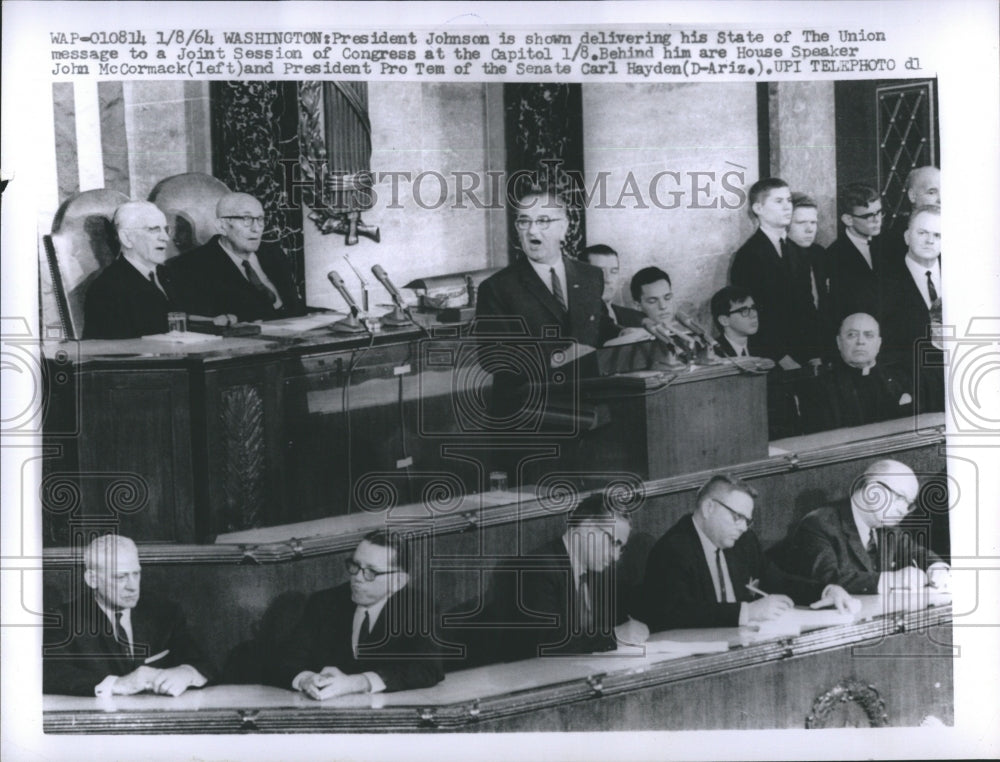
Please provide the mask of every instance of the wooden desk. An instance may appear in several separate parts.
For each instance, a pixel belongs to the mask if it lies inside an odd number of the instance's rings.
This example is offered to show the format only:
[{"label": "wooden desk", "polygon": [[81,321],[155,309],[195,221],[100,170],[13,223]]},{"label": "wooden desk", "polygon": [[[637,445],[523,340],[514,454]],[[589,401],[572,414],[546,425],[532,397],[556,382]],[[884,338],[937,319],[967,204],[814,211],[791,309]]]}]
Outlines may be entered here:
[{"label": "wooden desk", "polygon": [[132,733],[514,731],[590,731],[594,730],[799,728],[859,717],[875,725],[914,726],[930,714],[950,725],[953,721],[952,656],[950,632],[951,608],[945,597],[891,600],[869,595],[855,623],[819,629],[793,637],[757,642],[750,628],[672,631],[654,637],[672,640],[726,640],[730,646],[728,652],[675,658],[667,654],[639,656],[595,655],[589,657],[536,659],[451,673],[434,688],[388,694],[360,695],[315,702],[295,692],[261,686],[219,686],[189,691],[179,698],[145,695],[107,699],[44,696],[44,731],[55,733],[125,732]]}]

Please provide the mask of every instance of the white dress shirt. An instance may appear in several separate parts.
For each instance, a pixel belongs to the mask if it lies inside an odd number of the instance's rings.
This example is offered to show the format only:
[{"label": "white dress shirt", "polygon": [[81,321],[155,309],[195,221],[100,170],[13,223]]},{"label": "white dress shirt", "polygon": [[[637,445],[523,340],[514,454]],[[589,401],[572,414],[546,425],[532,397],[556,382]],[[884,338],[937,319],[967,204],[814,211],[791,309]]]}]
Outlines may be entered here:
[{"label": "white dress shirt", "polygon": [[936,260],[932,266],[928,267],[917,262],[907,255],[904,261],[924,301],[929,310],[932,304],[927,285],[927,272],[930,271],[931,275],[931,280],[940,299],[942,293],[941,288],[940,261]]}]

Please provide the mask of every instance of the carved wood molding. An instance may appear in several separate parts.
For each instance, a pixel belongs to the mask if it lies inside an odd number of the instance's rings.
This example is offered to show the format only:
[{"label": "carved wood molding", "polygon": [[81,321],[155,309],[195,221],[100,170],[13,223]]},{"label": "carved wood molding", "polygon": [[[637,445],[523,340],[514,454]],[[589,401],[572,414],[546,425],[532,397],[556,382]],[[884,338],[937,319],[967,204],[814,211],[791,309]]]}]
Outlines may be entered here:
[{"label": "carved wood molding", "polygon": [[264,401],[260,390],[256,385],[244,384],[227,388],[221,391],[220,418],[223,445],[222,486],[225,507],[219,527],[221,531],[232,531],[259,526],[264,513],[266,490],[266,459],[264,429]]},{"label": "carved wood molding", "polygon": [[806,729],[842,727],[853,727],[850,723],[853,708],[861,709],[870,727],[885,727],[888,723],[888,717],[885,711],[885,702],[874,685],[867,685],[855,679],[845,679],[829,690],[817,697],[813,704],[812,710],[805,723]]}]

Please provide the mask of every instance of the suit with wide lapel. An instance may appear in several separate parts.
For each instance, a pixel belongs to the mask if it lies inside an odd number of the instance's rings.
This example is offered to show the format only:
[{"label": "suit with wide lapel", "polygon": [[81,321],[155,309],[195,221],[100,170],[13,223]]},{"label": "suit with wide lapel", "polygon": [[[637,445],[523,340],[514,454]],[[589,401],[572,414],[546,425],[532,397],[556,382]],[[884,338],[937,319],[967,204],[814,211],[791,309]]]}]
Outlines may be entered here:
[{"label": "suit with wide lapel", "polygon": [[834,321],[839,329],[839,324],[847,315],[862,312],[878,317],[881,310],[879,284],[884,268],[880,237],[875,237],[870,242],[869,247],[872,263],[870,268],[862,254],[852,240],[844,233],[828,248],[827,253],[831,264],[830,285]]}]

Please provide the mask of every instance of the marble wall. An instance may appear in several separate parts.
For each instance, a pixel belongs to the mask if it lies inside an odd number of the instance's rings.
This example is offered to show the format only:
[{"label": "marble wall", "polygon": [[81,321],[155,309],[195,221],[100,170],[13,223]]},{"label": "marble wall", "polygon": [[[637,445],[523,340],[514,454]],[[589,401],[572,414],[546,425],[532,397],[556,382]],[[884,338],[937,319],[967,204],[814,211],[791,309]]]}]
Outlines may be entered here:
[{"label": "marble wall", "polygon": [[757,180],[758,154],[756,92],[754,84],[660,84],[584,85],[583,98],[586,187],[592,190],[603,176],[607,190],[605,204],[592,200],[587,213],[587,244],[607,243],[620,253],[623,283],[619,303],[632,305],[627,283],[636,270],[656,264],[670,274],[677,303],[705,318],[711,293],[726,284],[731,256],[754,229],[746,213],[741,190]]}]

